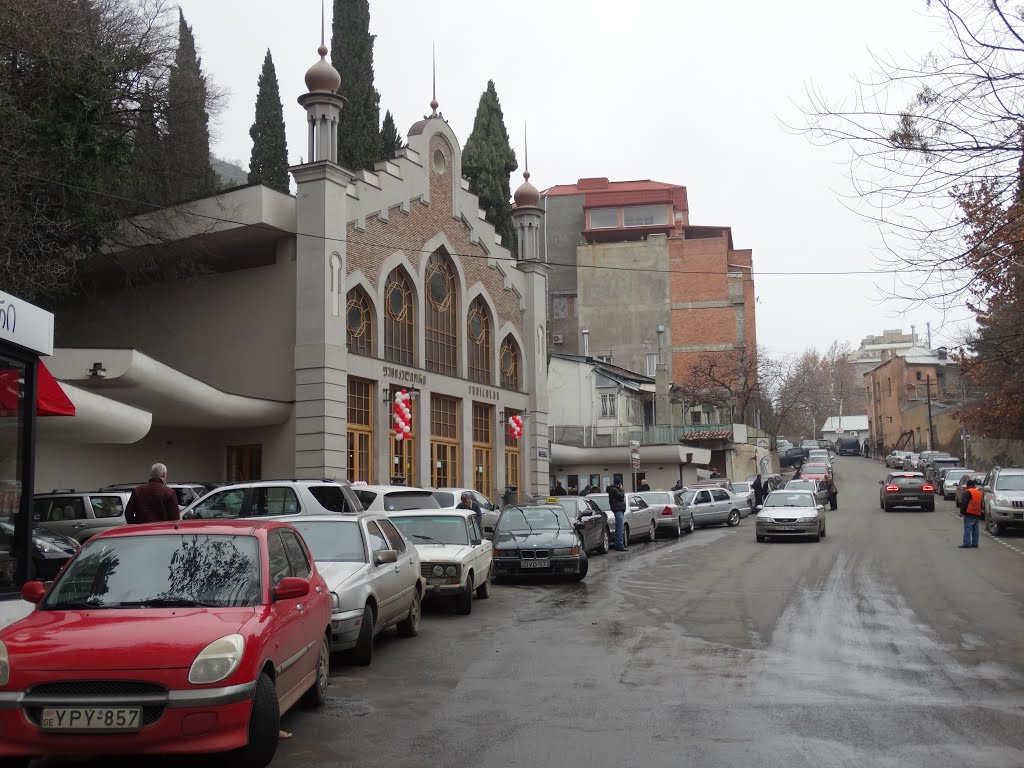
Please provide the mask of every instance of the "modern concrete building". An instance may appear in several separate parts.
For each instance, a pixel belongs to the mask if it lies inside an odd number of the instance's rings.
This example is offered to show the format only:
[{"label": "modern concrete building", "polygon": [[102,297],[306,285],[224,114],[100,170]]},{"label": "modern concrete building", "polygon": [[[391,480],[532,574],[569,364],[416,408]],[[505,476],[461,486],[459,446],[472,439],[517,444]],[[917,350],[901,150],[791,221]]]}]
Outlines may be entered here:
[{"label": "modern concrete building", "polygon": [[[702,355],[720,355],[734,362],[741,355],[756,355],[755,301],[751,251],[734,248],[730,227],[691,226],[686,187],[647,180],[616,183],[605,178],[586,178],[574,184],[555,186],[545,191],[547,253],[551,267],[548,315],[553,351],[587,355],[654,377],[662,364],[667,382],[679,383]],[[658,423],[669,423],[666,413],[658,413]]]},{"label": "modern concrete building", "polygon": [[[505,249],[462,176],[460,143],[432,101],[432,114],[410,128],[407,147],[372,171],[353,172],[338,165],[337,122],[345,102],[335,93],[341,81],[320,47],[320,59],[306,74],[307,93],[299,99],[308,128],[307,162],[291,168],[298,190],[293,197],[258,185],[240,188],[130,222],[121,247],[84,265],[98,287],[94,293],[58,307],[52,368],[58,378],[79,388],[78,417],[67,421],[62,439],[40,442],[37,478],[40,487],[94,486],[143,478],[153,460],[167,463],[172,479],[232,481],[275,477],[332,478],[429,486],[471,486],[494,499],[512,484],[525,494],[546,493],[548,478],[546,276],[540,194],[527,180],[516,194],[517,253]],[[196,266],[190,279],[156,279],[140,287],[125,284],[125,264],[158,264],[187,259]],[[397,392],[411,394],[409,429],[397,434],[392,412]],[[506,423],[513,413],[523,416],[525,435],[510,440]]]},{"label": "modern concrete building", "polygon": [[933,415],[947,406],[959,403],[962,397],[961,383],[957,365],[949,358],[945,346],[933,350],[915,345],[899,354],[883,352],[883,362],[868,371],[863,377],[865,396],[868,402],[868,424],[873,453],[878,456],[895,448],[911,450],[926,450],[932,446],[926,419],[924,429],[917,412],[912,420],[907,413],[926,405],[930,396],[934,404],[943,404],[941,408],[933,406]]}]

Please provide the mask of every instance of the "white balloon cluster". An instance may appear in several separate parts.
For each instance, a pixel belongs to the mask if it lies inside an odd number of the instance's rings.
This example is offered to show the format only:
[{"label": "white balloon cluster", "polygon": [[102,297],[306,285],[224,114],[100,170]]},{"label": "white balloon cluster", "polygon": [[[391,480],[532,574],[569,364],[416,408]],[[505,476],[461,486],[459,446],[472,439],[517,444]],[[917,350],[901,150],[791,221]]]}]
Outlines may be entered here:
[{"label": "white balloon cluster", "polygon": [[396,441],[401,441],[408,438],[411,432],[411,420],[412,414],[410,406],[411,395],[404,389],[399,392],[395,393],[392,418],[396,435],[395,436]]}]

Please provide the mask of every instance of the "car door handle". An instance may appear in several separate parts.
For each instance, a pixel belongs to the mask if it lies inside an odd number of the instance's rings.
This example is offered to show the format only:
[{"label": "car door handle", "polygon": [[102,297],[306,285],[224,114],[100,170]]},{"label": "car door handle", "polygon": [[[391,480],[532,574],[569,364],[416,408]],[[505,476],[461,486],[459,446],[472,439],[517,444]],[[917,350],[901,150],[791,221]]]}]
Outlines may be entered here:
[{"label": "car door handle", "polygon": [[73,527],[77,529],[86,527],[85,526],[85,523],[76,523]]},{"label": "car door handle", "polygon": [[395,570],[396,573],[400,573],[401,569],[399,565],[398,567],[396,564],[394,571]]}]

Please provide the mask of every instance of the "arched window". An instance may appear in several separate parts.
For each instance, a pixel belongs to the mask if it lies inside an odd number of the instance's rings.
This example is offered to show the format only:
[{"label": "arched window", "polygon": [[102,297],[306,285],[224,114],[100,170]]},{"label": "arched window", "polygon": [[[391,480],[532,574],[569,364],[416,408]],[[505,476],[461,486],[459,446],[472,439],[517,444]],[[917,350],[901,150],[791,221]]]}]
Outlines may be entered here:
[{"label": "arched window", "polygon": [[441,253],[433,253],[428,262],[425,276],[426,308],[425,336],[426,340],[426,368],[431,371],[449,375],[458,375],[457,300],[457,282],[455,272],[449,259]]},{"label": "arched window", "polygon": [[374,315],[371,303],[366,293],[362,288],[357,286],[348,292],[346,308],[347,342],[348,350],[353,353],[370,356],[375,356],[374,335]]},{"label": "arched window", "polygon": [[509,334],[504,339],[502,343],[499,356],[500,366],[500,386],[507,389],[521,391],[521,372],[522,360],[519,347],[513,336]]},{"label": "arched window", "polygon": [[385,360],[412,366],[415,362],[415,310],[413,286],[411,279],[403,268],[399,267],[390,273],[385,284],[384,295],[384,344]]},{"label": "arched window", "polygon": [[488,308],[482,297],[478,296],[471,304],[469,309],[467,326],[468,338],[468,374],[470,379],[481,383],[493,385],[492,364],[493,353],[492,326]]}]

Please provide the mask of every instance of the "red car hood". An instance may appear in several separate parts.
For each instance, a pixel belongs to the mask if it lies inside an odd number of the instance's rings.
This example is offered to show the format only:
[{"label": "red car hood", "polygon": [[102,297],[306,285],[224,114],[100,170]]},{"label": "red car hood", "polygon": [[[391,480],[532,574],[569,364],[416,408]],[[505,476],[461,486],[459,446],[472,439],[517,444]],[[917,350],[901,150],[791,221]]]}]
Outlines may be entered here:
[{"label": "red car hood", "polygon": [[211,642],[221,637],[238,632],[244,623],[254,615],[256,609],[249,607],[219,609],[201,608],[149,609],[56,610],[34,611],[27,617],[0,631],[0,638],[7,647],[13,669],[67,671],[178,669],[190,667],[198,653]]}]

